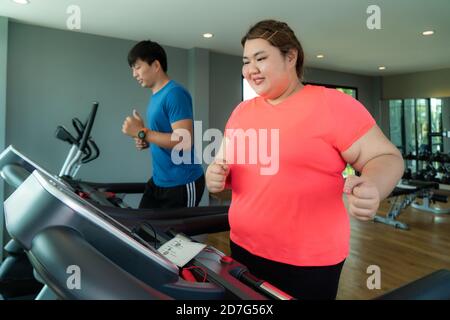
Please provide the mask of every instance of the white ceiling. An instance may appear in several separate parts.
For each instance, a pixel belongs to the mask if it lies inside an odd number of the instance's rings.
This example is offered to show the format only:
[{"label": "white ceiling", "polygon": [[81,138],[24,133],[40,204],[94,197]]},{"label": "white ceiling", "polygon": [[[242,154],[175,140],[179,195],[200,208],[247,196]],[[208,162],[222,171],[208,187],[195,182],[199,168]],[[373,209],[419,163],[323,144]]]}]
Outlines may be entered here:
[{"label": "white ceiling", "polygon": [[[307,66],[366,75],[387,75],[450,68],[450,0],[228,0],[30,0],[30,5],[17,5],[10,0],[0,0],[0,15],[10,17],[14,21],[67,30],[66,22],[70,14],[65,12],[70,5],[78,5],[81,11],[81,32],[134,40],[152,39],[166,45],[188,49],[195,47],[206,48],[219,52],[240,56],[242,52],[240,39],[251,25],[261,19],[273,18],[285,21],[294,29],[305,50]],[[370,15],[366,12],[368,5],[377,4],[381,10],[381,30],[368,30],[366,23]],[[435,36],[423,37],[421,32],[429,29],[436,30]],[[208,31],[216,35],[211,39],[205,39],[200,35]],[[320,60],[315,57],[319,53],[323,53],[326,57]],[[380,64],[388,68],[384,71],[377,70]]]}]

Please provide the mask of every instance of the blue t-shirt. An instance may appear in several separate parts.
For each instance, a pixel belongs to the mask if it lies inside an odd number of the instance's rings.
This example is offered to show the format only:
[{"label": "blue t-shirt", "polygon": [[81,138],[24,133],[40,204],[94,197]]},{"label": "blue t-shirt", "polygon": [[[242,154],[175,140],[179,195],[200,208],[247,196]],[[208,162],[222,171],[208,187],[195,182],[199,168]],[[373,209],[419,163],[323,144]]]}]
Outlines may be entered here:
[{"label": "blue t-shirt", "polygon": [[[189,92],[180,85],[171,79],[166,85],[152,96],[148,105],[147,114],[147,119],[148,127],[152,130],[164,133],[172,133],[172,129],[171,124],[180,120],[187,119],[193,120],[192,101]],[[190,153],[189,157],[184,156],[182,151],[178,151],[178,160],[172,161],[172,149],[168,149],[160,147],[154,144],[150,144],[150,150],[153,162],[153,180],[156,185],[162,187],[172,187],[187,184],[193,182],[203,174],[203,170],[199,160],[195,158],[195,154],[194,145],[188,152]],[[180,163],[179,159],[190,159]]]}]

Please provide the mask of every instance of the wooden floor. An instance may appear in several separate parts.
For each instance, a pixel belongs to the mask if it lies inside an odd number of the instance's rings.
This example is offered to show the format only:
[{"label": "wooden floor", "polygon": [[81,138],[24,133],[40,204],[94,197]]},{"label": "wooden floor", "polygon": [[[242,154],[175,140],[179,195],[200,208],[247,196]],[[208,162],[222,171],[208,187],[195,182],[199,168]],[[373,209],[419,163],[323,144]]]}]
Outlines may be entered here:
[{"label": "wooden floor", "polygon": [[[450,215],[437,215],[420,211],[408,206],[397,219],[408,224],[411,230],[400,230],[387,225],[371,222],[362,222],[355,219],[351,219],[351,251],[342,271],[337,299],[371,299],[442,268],[450,269]],[[208,234],[208,243],[229,255],[229,236],[228,232]],[[381,289],[368,290],[367,285],[367,280],[369,276],[366,269],[372,265],[379,266],[381,271]],[[390,207],[390,200],[386,199],[380,206],[379,214],[384,215]],[[441,207],[450,207],[450,204],[445,204]]]}]

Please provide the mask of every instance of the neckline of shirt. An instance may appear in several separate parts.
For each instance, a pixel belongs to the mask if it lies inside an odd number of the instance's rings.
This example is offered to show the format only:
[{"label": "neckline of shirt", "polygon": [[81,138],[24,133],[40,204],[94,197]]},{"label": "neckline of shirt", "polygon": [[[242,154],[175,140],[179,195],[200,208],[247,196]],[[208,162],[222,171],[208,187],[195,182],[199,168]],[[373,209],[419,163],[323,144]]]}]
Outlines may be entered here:
[{"label": "neckline of shirt", "polygon": [[169,84],[171,84],[173,81],[173,79],[170,79],[163,87],[159,89],[156,93],[152,94],[153,97],[159,94],[164,91],[164,90],[168,88]]},{"label": "neckline of shirt", "polygon": [[272,109],[278,109],[284,106],[289,104],[289,101],[298,95],[304,95],[305,93],[305,91],[309,90],[312,86],[308,84],[305,84],[301,89],[294,93],[289,96],[281,102],[275,105],[270,104],[267,100],[261,97],[258,97],[263,100],[264,105]]}]

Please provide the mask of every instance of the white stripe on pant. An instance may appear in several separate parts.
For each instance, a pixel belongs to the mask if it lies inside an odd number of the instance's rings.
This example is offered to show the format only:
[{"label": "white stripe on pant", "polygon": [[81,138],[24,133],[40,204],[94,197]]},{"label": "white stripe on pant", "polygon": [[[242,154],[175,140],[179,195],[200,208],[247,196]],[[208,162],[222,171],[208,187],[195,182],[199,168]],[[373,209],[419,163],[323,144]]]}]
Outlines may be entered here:
[{"label": "white stripe on pant", "polygon": [[195,186],[195,182],[191,182],[193,183],[186,184],[187,192],[187,207],[194,207],[196,202],[196,195]]},{"label": "white stripe on pant", "polygon": [[196,181],[192,182],[193,196],[192,208],[193,207],[195,207],[196,201],[196,189],[195,182]]}]

